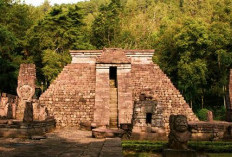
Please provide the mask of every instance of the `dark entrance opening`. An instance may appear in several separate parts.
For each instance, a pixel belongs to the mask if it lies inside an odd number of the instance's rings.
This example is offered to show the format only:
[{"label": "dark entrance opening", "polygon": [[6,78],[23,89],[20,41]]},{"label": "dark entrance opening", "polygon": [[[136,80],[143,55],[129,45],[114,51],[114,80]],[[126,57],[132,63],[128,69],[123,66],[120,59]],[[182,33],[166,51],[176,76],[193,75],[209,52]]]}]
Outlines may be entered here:
[{"label": "dark entrance opening", "polygon": [[109,120],[110,128],[117,128],[118,126],[118,99],[117,82],[117,67],[110,67],[109,70],[109,77],[110,81],[109,79],[110,85],[110,98],[109,107],[110,113],[109,118],[110,118]]},{"label": "dark entrance opening", "polygon": [[146,122],[147,124],[151,124],[152,118],[152,113],[146,113]]},{"label": "dark entrance opening", "polygon": [[109,75],[110,79],[111,81],[112,79],[111,84],[112,82],[111,86],[113,86],[117,88],[117,67],[110,67],[109,71],[110,69],[109,73],[110,77]]}]

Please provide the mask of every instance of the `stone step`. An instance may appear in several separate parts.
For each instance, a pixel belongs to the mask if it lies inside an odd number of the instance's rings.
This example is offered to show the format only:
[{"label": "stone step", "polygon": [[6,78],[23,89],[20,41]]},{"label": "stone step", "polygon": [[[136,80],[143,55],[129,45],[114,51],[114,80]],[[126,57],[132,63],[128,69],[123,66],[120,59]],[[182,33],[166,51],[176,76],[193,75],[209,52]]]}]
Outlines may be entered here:
[{"label": "stone step", "polygon": [[117,121],[117,115],[115,116],[110,116],[110,120],[115,121]]},{"label": "stone step", "polygon": [[111,107],[110,105],[110,111],[112,112],[113,111],[117,112],[117,107],[113,106]]},{"label": "stone step", "polygon": [[113,106],[117,107],[117,103],[118,105],[117,101],[111,100],[113,101],[110,101],[109,105],[112,106]]},{"label": "stone step", "polygon": [[117,119],[117,115],[112,115],[111,114],[110,119]]},{"label": "stone step", "polygon": [[[93,137],[100,138],[109,138],[118,137],[122,137],[122,136],[124,133],[124,131],[120,129],[113,129],[99,128],[95,128],[97,129],[93,129],[92,132]],[[111,149],[113,148],[108,148]],[[115,142],[114,144],[116,144]],[[120,157],[119,155],[118,157]]]},{"label": "stone step", "polygon": [[117,110],[117,103],[111,103],[110,102],[109,107],[115,109],[116,108]]},{"label": "stone step", "polygon": [[110,120],[110,124],[116,124],[117,126],[117,119],[113,120]]},{"label": "stone step", "polygon": [[110,93],[117,93],[117,88],[110,88]]},{"label": "stone step", "polygon": [[117,111],[117,106],[110,106],[110,111]]},{"label": "stone step", "polygon": [[110,99],[110,102],[113,102],[117,103],[117,98],[114,98]]},{"label": "stone step", "polygon": [[117,97],[114,96],[114,97],[109,96],[111,97],[110,100],[115,100],[113,101],[117,100],[116,101],[118,100]]},{"label": "stone step", "polygon": [[113,117],[110,117],[110,121],[115,122],[117,122],[117,118],[118,120],[117,116]]},{"label": "stone step", "polygon": [[113,101],[110,101],[109,105],[112,106],[118,107],[117,106],[117,101],[111,100]]},{"label": "stone step", "polygon": [[110,119],[116,120],[115,119],[117,120],[117,115],[112,115],[111,114]]},{"label": "stone step", "polygon": [[115,80],[110,80],[110,105],[109,103],[110,110],[110,114],[109,119],[110,117],[109,121],[110,119],[109,123],[110,121],[110,128],[117,128],[118,120],[118,110],[117,108],[118,104],[117,106],[118,102],[118,93],[117,88],[114,87],[116,87]]},{"label": "stone step", "polygon": [[110,96],[117,96],[117,91],[111,91],[110,94]]}]

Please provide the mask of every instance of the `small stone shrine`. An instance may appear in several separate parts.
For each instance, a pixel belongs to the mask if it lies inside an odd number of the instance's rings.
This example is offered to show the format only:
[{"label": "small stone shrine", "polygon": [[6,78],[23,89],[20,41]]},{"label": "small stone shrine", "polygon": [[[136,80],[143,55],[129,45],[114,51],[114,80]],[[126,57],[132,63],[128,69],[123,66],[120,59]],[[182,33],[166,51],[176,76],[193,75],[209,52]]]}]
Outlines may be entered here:
[{"label": "small stone shrine", "polygon": [[20,67],[18,79],[18,83],[17,92],[19,99],[19,101],[16,112],[16,119],[21,120],[23,120],[24,117],[24,113],[26,106],[29,106],[29,103],[27,103],[32,101],[32,98],[35,93],[35,84],[36,76],[35,65],[33,64],[21,64]]},{"label": "small stone shrine", "polygon": [[192,110],[186,102],[180,92],[174,86],[171,81],[162,71],[157,64],[153,64],[152,57],[155,50],[125,50],[118,48],[106,48],[102,50],[71,50],[72,62],[65,67],[56,79],[51,84],[49,88],[43,93],[39,99],[41,104],[47,107],[49,113],[55,117],[58,126],[62,127],[69,126],[79,126],[82,124],[87,124],[98,127],[115,128],[120,128],[121,126],[130,125],[134,126],[133,132],[151,132],[160,128],[169,132],[169,116],[172,114],[181,114],[186,116],[188,121],[198,121]]},{"label": "small stone shrine", "polygon": [[32,98],[34,97],[35,91],[36,70],[34,64],[21,64],[20,67],[18,79],[18,83],[17,92],[18,96],[14,96],[9,94],[3,93],[0,96],[0,137],[31,137],[34,135],[42,135],[51,130],[55,128],[55,121],[53,117],[49,115],[47,110],[45,106],[41,105],[38,100]]}]

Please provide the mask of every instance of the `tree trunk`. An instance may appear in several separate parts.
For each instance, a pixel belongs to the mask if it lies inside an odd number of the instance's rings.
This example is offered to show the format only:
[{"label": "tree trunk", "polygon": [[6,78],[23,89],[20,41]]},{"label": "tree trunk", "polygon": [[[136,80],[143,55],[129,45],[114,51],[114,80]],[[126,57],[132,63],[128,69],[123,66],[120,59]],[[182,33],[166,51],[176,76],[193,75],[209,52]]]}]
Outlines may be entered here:
[{"label": "tree trunk", "polygon": [[204,107],[204,96],[202,94],[201,98],[202,104],[202,110]]},{"label": "tree trunk", "polygon": [[226,90],[224,85],[223,88],[223,97],[224,107],[227,108],[226,103]]}]

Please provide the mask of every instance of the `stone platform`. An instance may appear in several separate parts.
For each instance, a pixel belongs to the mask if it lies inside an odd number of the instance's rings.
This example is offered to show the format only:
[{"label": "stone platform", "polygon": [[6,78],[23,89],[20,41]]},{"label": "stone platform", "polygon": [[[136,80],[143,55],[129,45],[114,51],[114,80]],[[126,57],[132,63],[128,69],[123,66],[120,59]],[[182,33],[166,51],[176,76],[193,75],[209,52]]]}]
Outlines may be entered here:
[{"label": "stone platform", "polygon": [[95,128],[97,129],[93,129],[92,132],[92,136],[96,138],[113,138],[117,137],[121,138],[125,132],[126,131],[124,131],[121,129],[115,129],[99,128]]},{"label": "stone platform", "polygon": [[225,140],[232,140],[232,123],[230,122],[220,121],[216,121],[208,122],[201,121],[197,122],[190,122],[188,123],[191,131],[192,133],[192,139],[190,140],[205,141]]},{"label": "stone platform", "polygon": [[112,139],[110,138],[104,139],[100,139],[92,138],[92,134],[91,131],[81,131],[76,128],[66,128],[62,129],[57,129],[51,133],[46,134],[47,139],[39,140],[34,140],[18,138],[0,138],[0,156],[3,157],[32,157],[30,156],[37,157],[122,157],[121,139],[117,138]]},{"label": "stone platform", "polygon": [[35,121],[28,123],[16,120],[0,120],[0,137],[14,138],[18,137],[23,138],[30,138],[33,136],[38,135],[42,135],[55,129],[55,125],[56,123],[54,119],[46,119],[48,120],[40,121]]}]

